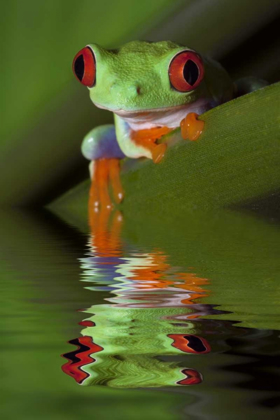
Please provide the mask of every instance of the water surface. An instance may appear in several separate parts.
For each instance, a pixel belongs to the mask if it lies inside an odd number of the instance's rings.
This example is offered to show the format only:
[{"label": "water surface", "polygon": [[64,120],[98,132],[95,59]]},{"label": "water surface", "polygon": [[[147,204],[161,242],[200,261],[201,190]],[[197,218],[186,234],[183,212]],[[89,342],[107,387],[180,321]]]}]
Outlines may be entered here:
[{"label": "water surface", "polygon": [[3,373],[2,378],[3,418],[77,419],[85,415],[103,418],[132,419],[144,418],[153,419],[251,419],[276,418],[279,406],[279,255],[280,236],[279,226],[270,220],[251,215],[226,212],[203,215],[174,215],[166,220],[152,215],[123,215],[119,212],[91,212],[87,217],[63,215],[64,220],[46,211],[38,213],[11,212],[1,214],[1,284],[2,310],[1,325]]}]

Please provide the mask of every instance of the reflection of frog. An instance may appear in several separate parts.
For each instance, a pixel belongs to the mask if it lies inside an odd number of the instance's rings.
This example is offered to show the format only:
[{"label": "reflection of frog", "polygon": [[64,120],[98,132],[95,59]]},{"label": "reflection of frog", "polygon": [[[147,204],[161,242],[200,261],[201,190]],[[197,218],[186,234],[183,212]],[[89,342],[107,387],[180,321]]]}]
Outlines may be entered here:
[{"label": "reflection of frog", "polygon": [[65,373],[71,376],[80,384],[86,385],[97,384],[107,384],[114,387],[148,387],[174,385],[193,385],[201,383],[202,377],[198,370],[186,366],[192,365],[193,357],[183,361],[180,356],[209,353],[210,348],[205,338],[195,335],[201,332],[200,323],[192,320],[199,317],[199,304],[194,305],[196,298],[203,298],[206,292],[201,286],[207,283],[207,279],[202,279],[190,273],[185,273],[177,267],[171,267],[165,254],[159,250],[143,253],[130,247],[121,240],[120,233],[123,220],[121,214],[104,208],[97,212],[91,209],[89,213],[89,221],[91,232],[89,244],[90,253],[80,260],[83,271],[82,279],[90,290],[102,290],[110,293],[106,299],[110,304],[95,305],[86,311],[90,317],[79,324],[83,326],[82,336],[69,342],[79,348],[62,355],[69,361],[61,367]]},{"label": "reflection of frog", "polygon": [[[196,360],[191,356],[209,353],[210,347],[206,339],[193,334],[197,327],[189,322],[185,324],[184,319],[188,313],[187,308],[150,308],[145,310],[137,308],[123,308],[104,304],[92,306],[87,312],[91,315],[87,320],[82,321],[81,325],[85,327],[82,331],[83,336],[69,342],[79,348],[63,355],[69,361],[61,367],[65,373],[73,377],[79,384],[86,385],[105,384],[112,387],[123,387],[127,388],[142,387],[157,387],[177,385],[193,385],[201,383],[202,377],[199,372],[191,367],[186,367],[185,363],[192,365]],[[190,355],[189,359],[182,359],[182,355]],[[177,316],[180,320],[180,324],[175,325]]]},{"label": "reflection of frog", "polygon": [[[118,301],[122,306],[126,306],[126,299],[131,300],[130,305],[135,299],[138,307],[150,307],[156,302],[157,307],[162,306],[180,306],[196,304],[194,310],[199,306],[197,299],[208,297],[209,293],[203,286],[208,284],[208,280],[197,276],[194,272],[171,266],[164,251],[159,249],[152,249],[147,252],[138,254],[133,253],[120,237],[123,223],[123,215],[118,211],[112,211],[105,208],[95,211],[90,207],[89,212],[89,222],[91,234],[89,243],[90,251],[90,257],[82,258],[81,261],[85,276],[85,281],[93,281],[94,285],[90,286],[90,290],[113,290],[117,291],[118,298],[113,298],[112,302]],[[187,317],[193,319],[199,316],[197,312]],[[122,291],[124,295],[125,301],[121,301]],[[164,291],[169,293],[160,293]]]},{"label": "reflection of frog", "polygon": [[102,204],[109,207],[111,206],[107,185],[111,180],[115,201],[120,202],[124,196],[119,177],[119,160],[125,156],[133,158],[146,157],[158,162],[163,158],[167,144],[156,142],[164,135],[181,126],[182,137],[195,141],[202,132],[204,123],[196,118],[199,114],[232,98],[234,91],[233,83],[223,68],[217,63],[209,59],[204,59],[194,51],[171,42],[152,43],[135,41],[125,45],[118,50],[106,50],[95,44],[91,44],[79,51],[73,61],[73,70],[78,80],[89,88],[91,99],[96,106],[112,111],[115,118],[115,126],[107,125],[94,128],[85,138],[82,147],[83,155],[91,161],[90,168],[92,179],[91,196],[93,205]]}]

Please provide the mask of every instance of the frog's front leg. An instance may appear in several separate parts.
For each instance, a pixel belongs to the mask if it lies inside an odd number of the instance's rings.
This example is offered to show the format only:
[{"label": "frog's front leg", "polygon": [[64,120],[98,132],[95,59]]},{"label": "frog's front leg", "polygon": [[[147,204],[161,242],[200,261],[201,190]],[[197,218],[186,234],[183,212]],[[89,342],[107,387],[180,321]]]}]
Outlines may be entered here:
[{"label": "frog's front leg", "polygon": [[156,140],[173,130],[166,127],[158,127],[147,129],[133,130],[125,120],[119,116],[115,115],[115,122],[117,138],[121,149],[125,155],[131,158],[136,158],[145,157],[151,159],[156,163],[161,161],[165,153],[167,146],[165,143],[156,144]]},{"label": "frog's front leg", "polygon": [[114,125],[105,125],[97,127],[90,131],[84,139],[82,145],[82,154],[91,161],[89,166],[91,179],[90,198],[90,206],[112,207],[112,203],[110,197],[108,187],[111,182],[114,199],[117,203],[122,201],[124,194],[120,179],[120,159],[124,158],[125,156],[121,150],[116,139],[115,129]]},{"label": "frog's front leg", "polygon": [[186,117],[181,121],[180,125],[182,138],[185,140],[187,139],[191,141],[194,141],[198,139],[202,133],[204,128],[204,121],[198,119],[199,114],[193,112],[189,113],[188,113]]}]

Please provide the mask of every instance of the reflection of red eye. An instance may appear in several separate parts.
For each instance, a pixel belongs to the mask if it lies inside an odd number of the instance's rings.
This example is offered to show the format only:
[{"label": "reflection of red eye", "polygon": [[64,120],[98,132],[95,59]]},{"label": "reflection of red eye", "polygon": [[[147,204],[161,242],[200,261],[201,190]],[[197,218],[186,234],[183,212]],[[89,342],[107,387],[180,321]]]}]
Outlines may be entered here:
[{"label": "reflection of red eye", "polygon": [[91,87],[95,84],[96,72],[96,68],[94,55],[92,51],[89,47],[85,47],[76,54],[73,61],[72,69],[76,77],[82,84],[86,86]]},{"label": "reflection of red eye", "polygon": [[78,323],[78,324],[82,326],[89,327],[95,326],[95,323],[93,321],[87,320],[85,320]]},{"label": "reflection of red eye", "polygon": [[87,336],[83,336],[73,340],[70,340],[69,343],[74,345],[78,347],[77,349],[71,352],[61,355],[69,361],[62,366],[62,370],[68,375],[73,377],[79,384],[82,384],[85,379],[90,375],[81,369],[87,365],[96,361],[90,356],[93,354],[102,351],[103,349],[102,347],[94,343],[93,342],[91,337]]},{"label": "reflection of red eye", "polygon": [[200,373],[193,369],[183,369],[182,372],[187,377],[177,382],[177,384],[184,385],[194,385],[199,384],[203,381],[202,376]]},{"label": "reflection of red eye", "polygon": [[201,57],[197,53],[190,51],[183,51],[176,55],[172,60],[169,67],[169,77],[172,87],[181,92],[187,92],[195,89],[199,85],[203,78],[204,74],[204,68],[203,63]]},{"label": "reflection of red eye", "polygon": [[186,353],[201,354],[209,353],[211,350],[209,343],[203,338],[195,335],[173,334],[171,334],[167,336],[174,340],[172,344],[172,346]]}]

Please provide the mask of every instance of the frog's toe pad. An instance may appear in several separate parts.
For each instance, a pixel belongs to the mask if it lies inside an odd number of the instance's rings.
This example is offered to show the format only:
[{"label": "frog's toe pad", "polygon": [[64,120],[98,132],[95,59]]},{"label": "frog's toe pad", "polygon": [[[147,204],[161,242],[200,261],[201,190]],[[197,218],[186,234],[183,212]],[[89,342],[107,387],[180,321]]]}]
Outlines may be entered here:
[{"label": "frog's toe pad", "polygon": [[161,161],[165,154],[167,146],[165,143],[161,143],[161,144],[155,146],[153,150],[152,151],[152,158],[154,162],[155,163],[159,163]]},{"label": "frog's toe pad", "polygon": [[124,193],[122,189],[118,190],[115,190],[114,193],[114,197],[116,204],[118,204],[122,202],[124,198]]},{"label": "frog's toe pad", "polygon": [[180,122],[181,132],[182,138],[186,140],[187,139],[191,141],[194,141],[198,139],[202,133],[205,125],[204,121],[198,120],[198,114],[194,113],[190,113]]}]

